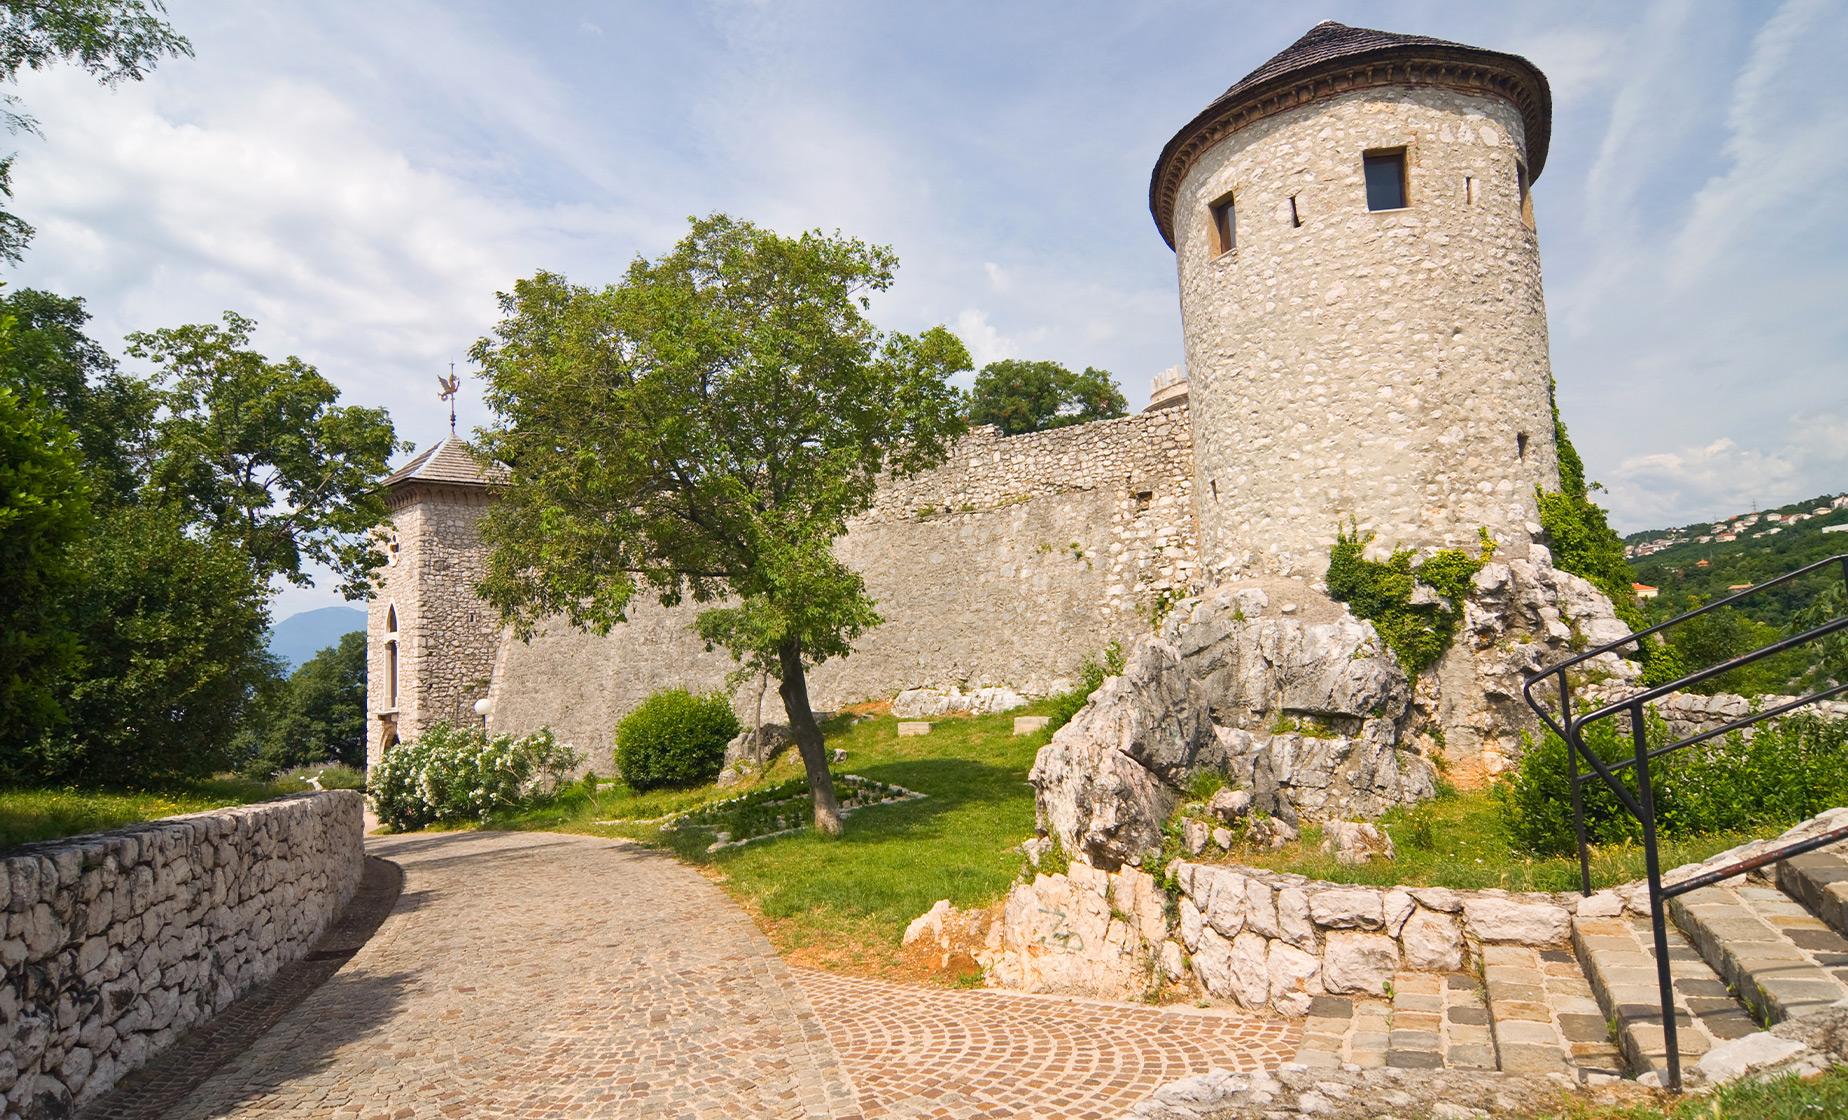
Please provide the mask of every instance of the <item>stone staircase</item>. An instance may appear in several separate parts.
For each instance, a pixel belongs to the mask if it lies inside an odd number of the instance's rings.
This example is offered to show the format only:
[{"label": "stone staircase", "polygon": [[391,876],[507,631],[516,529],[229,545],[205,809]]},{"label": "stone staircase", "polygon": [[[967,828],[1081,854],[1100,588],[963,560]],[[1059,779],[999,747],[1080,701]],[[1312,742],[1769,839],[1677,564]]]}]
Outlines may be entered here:
[{"label": "stone staircase", "polygon": [[[1380,998],[1318,995],[1309,1009],[1296,1061],[1315,1068],[1496,1069],[1513,1073],[1666,1079],[1667,1059],[1650,922],[1632,908],[1586,905],[1573,922],[1571,949],[1547,949],[1516,945],[1482,945],[1480,974],[1400,972]],[[1669,961],[1676,1002],[1678,1042],[1684,1079],[1693,1080],[1696,1065],[1711,1048],[1848,998],[1848,843],[1790,859],[1760,873],[1690,893],[1670,902]]]},{"label": "stone staircase", "polygon": [[[1712,1047],[1848,998],[1848,856],[1840,845],[1774,864],[1774,874],[1757,873],[1671,899],[1668,955],[1675,998],[1677,1041],[1684,1078]],[[1580,917],[1574,920],[1573,944],[1592,991],[1633,1074],[1665,1076],[1667,1059],[1652,934],[1647,916]]]}]

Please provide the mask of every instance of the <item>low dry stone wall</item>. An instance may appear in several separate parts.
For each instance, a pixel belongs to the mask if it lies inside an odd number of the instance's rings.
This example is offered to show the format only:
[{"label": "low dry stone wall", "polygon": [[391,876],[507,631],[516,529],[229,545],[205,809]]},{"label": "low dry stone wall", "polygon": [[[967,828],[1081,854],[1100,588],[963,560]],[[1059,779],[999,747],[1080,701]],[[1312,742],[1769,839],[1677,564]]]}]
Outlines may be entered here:
[{"label": "low dry stone wall", "polygon": [[1312,998],[1323,993],[1379,996],[1398,970],[1452,972],[1470,967],[1484,945],[1569,946],[1573,913],[1584,906],[1622,913],[1617,897],[1482,890],[1348,886],[1246,867],[1177,861],[1169,869],[1180,890],[1172,902],[1150,873],[1132,866],[1109,872],[1075,860],[1063,874],[1042,874],[1016,885],[997,911],[982,921],[940,905],[907,931],[907,943],[935,940],[945,952],[966,952],[986,969],[991,985],[1026,991],[1129,999],[1171,988],[1295,1016],[1307,1013]]},{"label": "low dry stone wall", "polygon": [[304,955],[357,890],[364,864],[362,796],[355,791],[331,791],[152,822],[122,830],[21,847],[0,858],[0,958],[5,970],[0,992],[0,1088],[8,1116],[31,1120],[67,1116],[248,989]]}]

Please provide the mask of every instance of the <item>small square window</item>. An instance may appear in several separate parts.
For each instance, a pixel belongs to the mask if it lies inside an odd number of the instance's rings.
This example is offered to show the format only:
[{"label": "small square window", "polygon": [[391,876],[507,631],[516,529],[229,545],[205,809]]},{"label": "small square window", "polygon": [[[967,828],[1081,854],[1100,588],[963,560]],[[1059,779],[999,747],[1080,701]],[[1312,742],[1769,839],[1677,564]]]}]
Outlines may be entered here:
[{"label": "small square window", "polygon": [[1236,247],[1236,216],[1233,195],[1227,194],[1210,205],[1212,251],[1214,256],[1222,255]]},{"label": "small square window", "polygon": [[1363,154],[1363,163],[1368,209],[1372,211],[1400,209],[1407,206],[1405,155],[1403,148],[1389,151],[1373,152]]}]

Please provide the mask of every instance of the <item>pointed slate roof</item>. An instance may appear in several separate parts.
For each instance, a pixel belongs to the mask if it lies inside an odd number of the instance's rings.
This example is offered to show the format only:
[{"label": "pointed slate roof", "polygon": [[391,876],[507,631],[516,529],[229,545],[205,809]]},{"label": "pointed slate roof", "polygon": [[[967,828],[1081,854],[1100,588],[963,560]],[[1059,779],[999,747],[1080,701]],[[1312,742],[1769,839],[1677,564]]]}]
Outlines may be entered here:
[{"label": "pointed slate roof", "polygon": [[1440,39],[1349,26],[1325,20],[1226,90],[1164,145],[1151,177],[1150,208],[1164,240],[1173,247],[1171,215],[1181,179],[1198,155],[1223,136],[1261,118],[1342,90],[1371,85],[1444,85],[1502,94],[1521,110],[1525,127],[1529,181],[1539,178],[1550,144],[1551,92],[1543,73],[1525,58]]},{"label": "pointed slate roof", "polygon": [[387,477],[384,484],[389,487],[417,482],[457,485],[487,486],[504,480],[506,470],[495,463],[484,467],[464,442],[452,434],[414,457]]}]

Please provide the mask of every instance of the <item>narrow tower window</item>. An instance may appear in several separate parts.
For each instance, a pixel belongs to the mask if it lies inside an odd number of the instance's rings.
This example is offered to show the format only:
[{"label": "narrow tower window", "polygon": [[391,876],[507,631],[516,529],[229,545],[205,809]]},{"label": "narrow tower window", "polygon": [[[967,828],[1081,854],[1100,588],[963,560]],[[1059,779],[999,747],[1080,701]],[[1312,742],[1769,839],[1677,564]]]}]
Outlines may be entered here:
[{"label": "narrow tower window", "polygon": [[1518,204],[1522,219],[1530,228],[1533,224],[1533,216],[1528,173],[1525,163],[1517,161],[1516,170],[1518,197]]},{"label": "narrow tower window", "polygon": [[386,709],[391,710],[397,709],[399,700],[399,661],[398,622],[394,604],[388,604],[386,623],[386,639],[385,648],[386,658],[387,698]]},{"label": "narrow tower window", "polygon": [[1212,248],[1213,255],[1218,256],[1230,251],[1236,246],[1236,217],[1233,195],[1227,194],[1210,205]]},{"label": "narrow tower window", "polygon": [[1517,453],[1520,460],[1525,461],[1529,437],[1525,432],[1517,434]]},{"label": "narrow tower window", "polygon": [[1368,209],[1374,211],[1399,209],[1407,207],[1405,152],[1403,148],[1386,151],[1369,152],[1362,154]]},{"label": "narrow tower window", "polygon": [[1299,212],[1297,198],[1296,194],[1289,196],[1289,210],[1291,223],[1294,228],[1300,228],[1302,224]]},{"label": "narrow tower window", "polygon": [[1465,180],[1465,200],[1466,206],[1473,206],[1475,203],[1475,193],[1474,178],[1466,175]]}]

